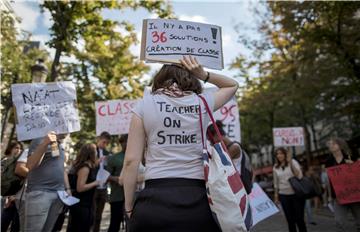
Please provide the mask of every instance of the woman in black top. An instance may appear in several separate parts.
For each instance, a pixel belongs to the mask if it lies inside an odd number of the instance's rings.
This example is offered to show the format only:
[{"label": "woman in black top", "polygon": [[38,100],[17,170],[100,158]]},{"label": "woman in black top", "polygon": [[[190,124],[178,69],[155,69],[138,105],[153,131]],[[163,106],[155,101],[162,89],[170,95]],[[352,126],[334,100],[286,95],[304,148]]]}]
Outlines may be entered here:
[{"label": "woman in black top", "polygon": [[[331,192],[331,198],[334,199],[334,212],[336,227],[336,232],[345,232],[350,231],[349,226],[348,228],[349,222],[348,211],[352,211],[351,212],[355,220],[357,232],[360,232],[360,202],[356,202],[347,204],[339,204],[336,198],[336,194],[330,180]],[[351,153],[349,148],[346,142],[339,138],[331,138],[327,144],[329,149],[332,154],[326,163],[326,167],[335,166],[348,163],[354,163],[351,159]]]},{"label": "woman in black top", "polygon": [[70,214],[69,223],[67,229],[68,232],[88,232],[93,222],[93,213],[92,209],[93,199],[95,188],[101,183],[96,180],[96,172],[95,167],[97,162],[96,159],[96,153],[97,153],[95,144],[84,144],[81,148],[71,169],[69,172],[69,181],[73,192],[73,196],[80,199],[80,202],[70,207]]}]

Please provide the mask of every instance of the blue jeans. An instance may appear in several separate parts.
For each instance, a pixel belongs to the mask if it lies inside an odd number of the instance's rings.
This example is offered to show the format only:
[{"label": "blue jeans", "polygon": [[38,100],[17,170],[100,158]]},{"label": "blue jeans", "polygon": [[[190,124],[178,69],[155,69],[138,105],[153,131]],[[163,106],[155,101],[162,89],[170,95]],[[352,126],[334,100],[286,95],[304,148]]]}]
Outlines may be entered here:
[{"label": "blue jeans", "polygon": [[26,194],[25,209],[25,231],[34,232],[48,232],[52,230],[57,219],[63,208],[63,204],[59,198],[56,192],[37,191],[33,191]]},{"label": "blue jeans", "polygon": [[348,211],[352,211],[351,212],[355,220],[356,228],[356,232],[360,232],[360,202],[352,203],[343,205],[339,205],[335,199],[334,204],[334,210],[336,226],[336,231],[339,232],[346,232],[351,230],[348,228],[349,224],[348,217]]}]

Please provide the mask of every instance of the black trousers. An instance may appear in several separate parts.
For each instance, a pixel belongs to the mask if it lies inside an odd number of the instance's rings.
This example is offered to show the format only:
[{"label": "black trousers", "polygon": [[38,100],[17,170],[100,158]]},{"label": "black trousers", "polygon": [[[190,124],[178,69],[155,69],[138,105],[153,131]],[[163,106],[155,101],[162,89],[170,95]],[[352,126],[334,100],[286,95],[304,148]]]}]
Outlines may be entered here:
[{"label": "black trousers", "polygon": [[130,232],[137,232],[144,231],[149,232],[153,231],[160,232],[196,232],[200,231],[217,232],[221,231],[212,216],[208,201],[206,194],[205,182],[201,180],[178,178],[167,178],[163,179],[146,180],[144,190],[140,192],[135,202],[133,212],[129,222]]},{"label": "black trousers", "polygon": [[11,227],[10,232],[18,232],[20,228],[18,211],[17,210],[15,203],[13,202],[8,208],[4,208],[2,209],[1,218],[1,231],[7,231],[8,228],[11,224]]},{"label": "black trousers", "polygon": [[70,207],[70,214],[69,221],[67,229],[67,232],[89,232],[90,230],[91,225],[92,227],[94,217],[93,216],[94,214],[92,209],[91,206],[74,205]]},{"label": "black trousers", "polygon": [[111,213],[110,224],[108,230],[108,232],[119,232],[120,230],[120,225],[123,220],[124,216],[124,201],[121,201],[117,202],[112,202],[110,203],[111,207]]},{"label": "black trousers", "polygon": [[289,195],[287,195],[279,194],[279,199],[285,215],[288,225],[289,232],[297,232],[296,225],[297,227],[299,232],[307,232],[306,225],[304,221],[304,215],[305,199],[303,198],[297,198],[295,194]]}]

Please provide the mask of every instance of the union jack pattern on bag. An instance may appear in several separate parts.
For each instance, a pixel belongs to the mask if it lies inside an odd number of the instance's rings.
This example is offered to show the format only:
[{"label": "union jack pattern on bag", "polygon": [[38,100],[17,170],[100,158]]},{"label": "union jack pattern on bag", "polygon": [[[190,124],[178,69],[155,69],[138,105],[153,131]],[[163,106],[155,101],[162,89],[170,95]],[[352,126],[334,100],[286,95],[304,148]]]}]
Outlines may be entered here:
[{"label": "union jack pattern on bag", "polygon": [[[226,147],[222,141],[212,146],[210,153],[206,148],[203,132],[202,117],[201,106],[200,109],[200,121],[202,134],[203,146],[204,173],[206,184],[208,200],[213,216],[215,220],[224,232],[237,231],[249,231],[252,225],[252,216],[249,198],[240,177],[239,173],[234,166],[227,152]],[[203,102],[210,117],[220,138],[221,136],[205,99],[199,96]]]}]

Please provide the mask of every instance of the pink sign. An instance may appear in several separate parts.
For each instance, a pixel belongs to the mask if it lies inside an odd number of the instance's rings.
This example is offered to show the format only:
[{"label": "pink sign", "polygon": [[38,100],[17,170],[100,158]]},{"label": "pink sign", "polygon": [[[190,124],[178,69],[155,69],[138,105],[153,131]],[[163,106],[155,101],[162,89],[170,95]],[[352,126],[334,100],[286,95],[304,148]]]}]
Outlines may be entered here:
[{"label": "pink sign", "polygon": [[273,132],[274,146],[278,147],[281,146],[287,147],[288,146],[304,146],[304,132],[302,127],[289,127],[287,128],[273,128]]},{"label": "pink sign", "polygon": [[108,132],[112,135],[126,134],[129,130],[130,122],[132,114],[132,109],[136,104],[137,100],[109,100],[111,101],[95,102],[96,114],[96,134],[99,135],[104,131]]}]

